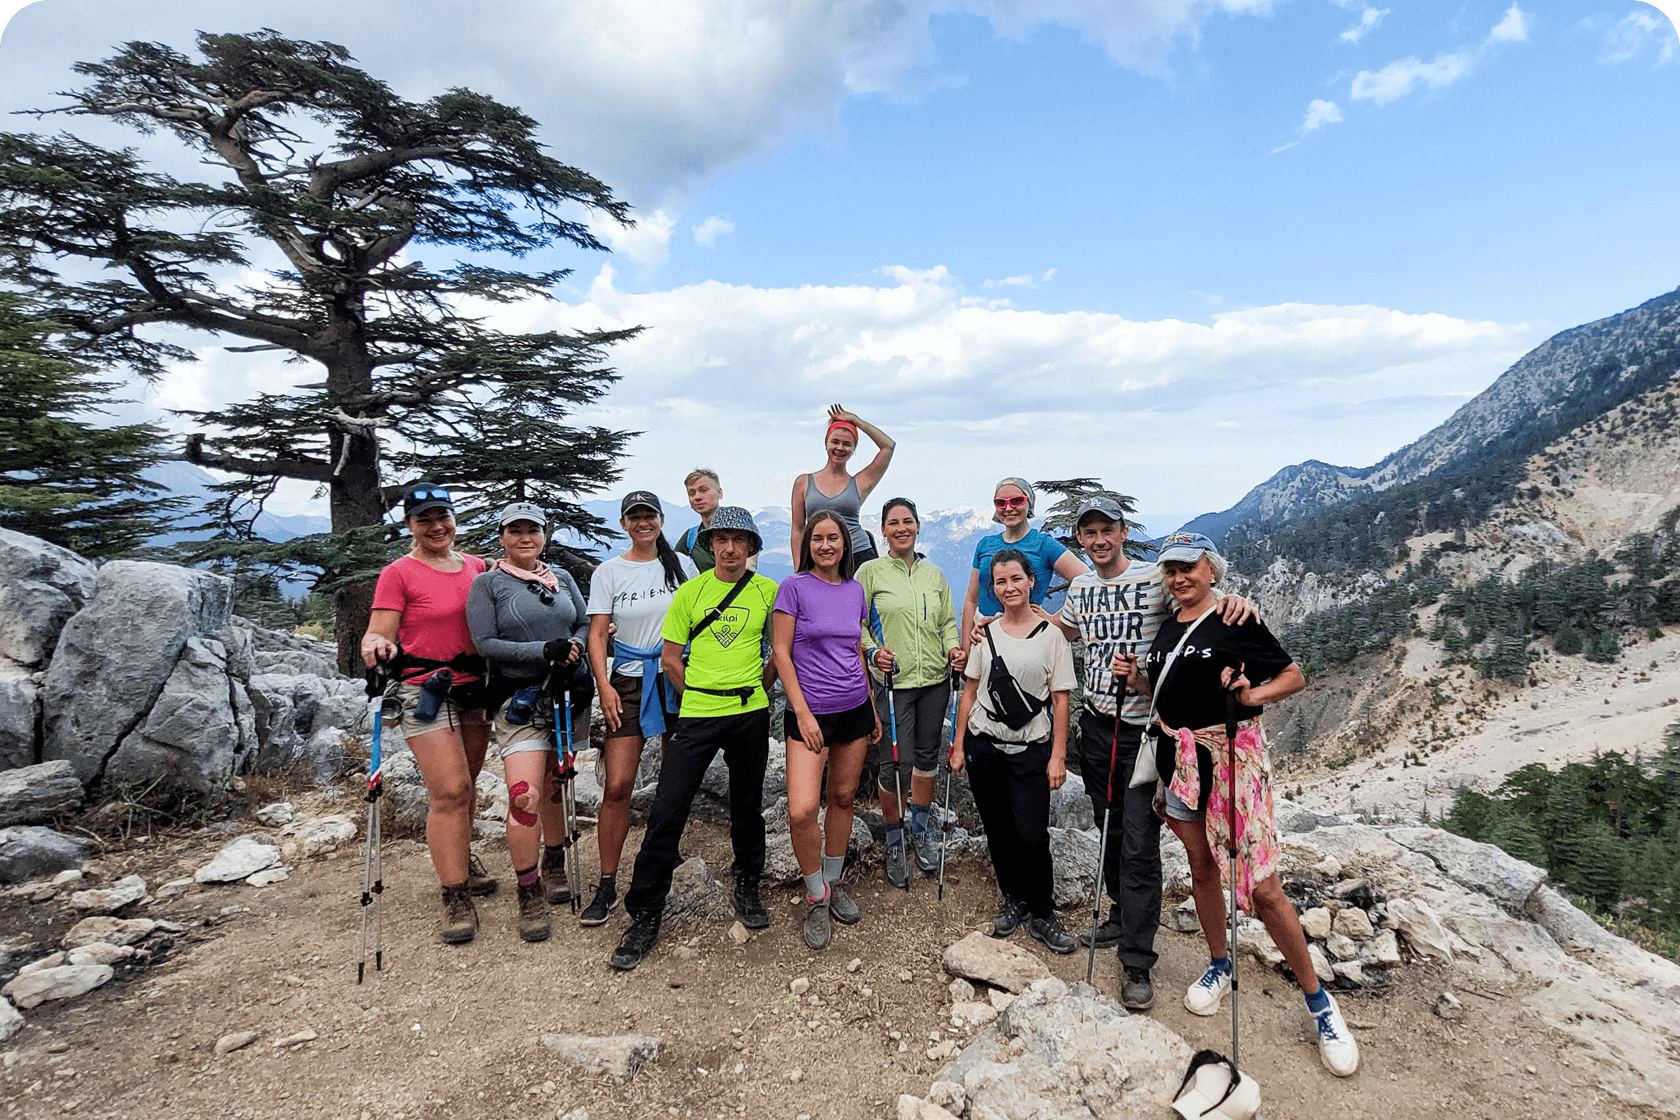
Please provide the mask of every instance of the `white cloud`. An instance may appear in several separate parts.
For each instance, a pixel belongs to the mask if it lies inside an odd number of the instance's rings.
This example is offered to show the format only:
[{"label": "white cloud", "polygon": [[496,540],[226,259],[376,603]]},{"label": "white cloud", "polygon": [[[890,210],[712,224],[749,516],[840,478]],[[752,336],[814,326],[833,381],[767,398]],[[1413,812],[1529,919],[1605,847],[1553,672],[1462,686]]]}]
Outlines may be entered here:
[{"label": "white cloud", "polygon": [[1488,36],[1488,42],[1522,42],[1528,39],[1528,16],[1521,11],[1516,3],[1512,3],[1498,24],[1493,27]]},{"label": "white cloud", "polygon": [[999,279],[985,279],[982,284],[982,288],[1007,287],[1020,287],[1035,288],[1041,283],[1049,282],[1057,270],[1054,266],[1035,276],[1031,273],[1012,276]]},{"label": "white cloud", "polygon": [[1420,85],[1433,89],[1444,88],[1468,74],[1473,69],[1474,59],[1471,54],[1461,51],[1441,55],[1427,64],[1414,56],[1398,60],[1376,71],[1361,70],[1353,80],[1349,95],[1357,100],[1370,100],[1381,106],[1403,97]]},{"label": "white cloud", "polygon": [[1357,43],[1378,26],[1383,18],[1389,13],[1389,9],[1381,9],[1365,6],[1361,12],[1358,22],[1341,33],[1339,37],[1342,41],[1349,43]]},{"label": "white cloud", "polygon": [[676,216],[663,209],[656,209],[650,213],[644,212],[635,215],[633,226],[624,226],[610,220],[598,221],[596,230],[615,253],[621,253],[647,268],[653,268],[663,263],[668,255],[670,237],[676,222]]},{"label": "white cloud", "polygon": [[736,227],[734,222],[716,215],[708,216],[701,224],[691,227],[695,243],[703,247],[712,247],[719,236],[733,233]]},{"label": "white cloud", "polygon": [[1646,54],[1653,47],[1657,66],[1667,63],[1675,56],[1677,25],[1643,10],[1635,10],[1613,25],[1606,32],[1599,56],[1599,62],[1609,65],[1619,65]]},{"label": "white cloud", "polygon": [[1341,122],[1344,118],[1340,108],[1332,101],[1321,99],[1315,99],[1310,102],[1301,127],[1303,133],[1310,132],[1328,124]]}]

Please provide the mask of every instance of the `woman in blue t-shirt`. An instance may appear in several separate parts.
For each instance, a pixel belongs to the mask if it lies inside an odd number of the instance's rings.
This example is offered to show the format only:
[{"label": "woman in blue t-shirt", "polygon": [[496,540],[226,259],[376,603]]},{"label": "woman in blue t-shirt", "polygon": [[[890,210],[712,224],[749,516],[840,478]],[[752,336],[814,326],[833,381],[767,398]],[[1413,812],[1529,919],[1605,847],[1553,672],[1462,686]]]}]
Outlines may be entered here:
[{"label": "woman in blue t-shirt", "polygon": [[1002,608],[981,573],[989,572],[993,555],[1005,548],[1017,550],[1026,558],[1032,579],[1031,605],[1041,605],[1049,594],[1053,574],[1069,581],[1089,570],[1055,538],[1031,527],[1035,496],[1031,484],[1019,477],[1008,477],[999,482],[994,491],[994,519],[1003,525],[1002,531],[985,536],[977,545],[963,608],[960,641],[965,654],[969,647],[976,618],[989,618],[1002,614]]},{"label": "woman in blue t-shirt", "polygon": [[[807,945],[816,951],[826,947],[831,937],[831,919],[854,925],[861,917],[860,909],[839,884],[853,822],[853,805],[870,743],[879,740],[882,728],[871,699],[860,637],[868,610],[862,585],[853,578],[854,560],[849,530],[837,512],[825,510],[813,514],[803,525],[798,573],[780,582],[773,612],[773,650],[778,675],[786,691],[788,813],[792,844],[804,881],[809,908],[802,930]],[[825,762],[829,769],[827,813],[821,825],[818,819]]]}]

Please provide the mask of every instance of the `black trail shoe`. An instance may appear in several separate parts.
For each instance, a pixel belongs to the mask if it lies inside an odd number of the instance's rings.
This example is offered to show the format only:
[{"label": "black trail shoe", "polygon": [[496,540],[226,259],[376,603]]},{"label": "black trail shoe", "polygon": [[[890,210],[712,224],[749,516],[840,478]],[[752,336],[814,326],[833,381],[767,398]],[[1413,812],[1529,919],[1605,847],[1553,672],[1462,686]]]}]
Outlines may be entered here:
[{"label": "black trail shoe", "polygon": [[993,937],[1007,938],[1016,930],[1027,917],[1027,909],[1024,903],[1005,896],[994,920]]},{"label": "black trail shoe", "polygon": [[1117,907],[1111,906],[1106,920],[1091,930],[1084,931],[1079,936],[1080,946],[1090,946],[1094,935],[1096,947],[1100,949],[1112,948],[1120,943],[1122,931]]},{"label": "black trail shoe", "polygon": [[1071,954],[1077,947],[1074,939],[1063,926],[1058,916],[1054,915],[1046,918],[1032,918],[1029,923],[1029,931],[1032,938],[1042,943],[1053,952],[1060,954]]},{"label": "black trail shoe", "polygon": [[621,971],[629,971],[635,969],[649,953],[657,942],[660,930],[661,918],[659,914],[634,915],[632,923],[610,958],[610,966]]},{"label": "black trail shoe", "polygon": [[598,885],[593,899],[580,916],[580,924],[586,926],[597,926],[605,923],[613,910],[617,908],[620,901],[614,884],[602,880]]},{"label": "black trail shoe", "polygon": [[740,917],[745,928],[752,930],[766,929],[770,924],[770,916],[760,899],[760,886],[758,880],[743,877],[736,880],[732,898],[734,908]]},{"label": "black trail shoe", "polygon": [[1149,969],[1127,965],[1124,969],[1125,978],[1121,990],[1121,1001],[1123,1006],[1129,1010],[1149,1010],[1153,1006],[1154,994]]}]

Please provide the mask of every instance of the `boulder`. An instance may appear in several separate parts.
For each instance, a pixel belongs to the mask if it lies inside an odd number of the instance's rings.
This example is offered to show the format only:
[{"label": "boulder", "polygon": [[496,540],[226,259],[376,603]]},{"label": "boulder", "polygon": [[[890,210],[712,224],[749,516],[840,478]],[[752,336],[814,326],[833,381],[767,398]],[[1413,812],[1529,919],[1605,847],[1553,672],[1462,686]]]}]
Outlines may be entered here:
[{"label": "boulder", "polygon": [[968,1117],[1034,1117],[1043,1120],[1165,1116],[1193,1050],[1183,1039],[1149,1016],[1135,1016],[1084,984],[1069,986],[1054,978],[1034,982],[948,1066],[938,1073],[938,1080],[961,1085]]},{"label": "boulder", "polygon": [[1075,774],[1068,774],[1063,786],[1051,792],[1049,824],[1053,827],[1077,830],[1100,828],[1102,821],[1095,819],[1082,777]]},{"label": "boulder", "polygon": [[0,989],[0,993],[10,998],[19,1008],[27,1010],[44,1002],[73,998],[103,985],[115,975],[111,966],[99,964],[73,965],[68,964],[20,975]]},{"label": "boulder", "polygon": [[195,872],[194,879],[200,883],[216,883],[240,881],[257,872],[276,865],[281,860],[278,847],[263,842],[251,835],[238,837],[226,843],[213,859]]},{"label": "boulder", "polygon": [[0,770],[31,766],[35,760],[37,731],[41,710],[40,688],[37,682],[38,674],[4,658],[0,658]]},{"label": "boulder", "polygon": [[711,870],[704,860],[698,857],[690,857],[675,870],[662,918],[662,927],[669,928],[691,920],[712,920],[730,917],[734,914],[731,891],[713,877]]},{"label": "boulder", "polygon": [[1434,910],[1421,901],[1394,897],[1387,902],[1387,913],[1394,926],[1418,955],[1432,958],[1451,964],[1454,958],[1449,937]]},{"label": "boulder", "polygon": [[1329,936],[1333,923],[1333,917],[1328,910],[1322,907],[1313,907],[1304,911],[1300,916],[1300,921],[1303,931],[1308,938],[1322,941]]},{"label": "boulder", "polygon": [[132,946],[115,944],[108,942],[93,942],[68,951],[66,963],[74,965],[93,964],[113,965],[117,962],[135,956],[136,952]]},{"label": "boulder", "polygon": [[0,772],[0,827],[40,823],[58,814],[73,811],[81,807],[84,800],[83,787],[69,763],[59,760]]},{"label": "boulder", "polygon": [[896,1101],[895,1120],[959,1120],[959,1116],[932,1101],[921,1099],[909,1094],[900,1094]]},{"label": "boulder", "polygon": [[4,1042],[15,1034],[25,1025],[25,1020],[21,1013],[8,1001],[0,999],[0,1042]]},{"label": "boulder", "polygon": [[621,1083],[629,1081],[647,1063],[658,1059],[665,1049],[663,1040],[657,1037],[634,1035],[603,1037],[576,1035],[548,1034],[542,1036],[541,1043],[563,1060],[589,1072],[609,1074]]},{"label": "boulder", "polygon": [[156,928],[157,923],[149,919],[122,919],[106,916],[84,918],[69,929],[60,942],[67,951],[100,942],[118,945],[131,945],[143,939]]},{"label": "boulder", "polygon": [[[1091,905],[1096,887],[1098,851],[1100,838],[1098,831],[1050,828],[1049,832],[1053,871],[1053,903],[1058,908]],[[1118,837],[1111,835],[1110,840],[1117,841]]]},{"label": "boulder", "polygon": [[1356,941],[1368,940],[1372,936],[1373,928],[1368,916],[1364,911],[1353,907],[1345,907],[1336,914],[1332,924],[1335,931]]},{"label": "boulder", "polygon": [[384,753],[380,769],[382,777],[385,831],[391,835],[417,835],[424,832],[429,808],[429,795],[417,764],[397,728],[385,728],[382,746]]},{"label": "boulder", "polygon": [[147,885],[140,875],[128,875],[108,887],[77,891],[71,895],[70,905],[75,909],[96,914],[110,914],[132,904],[150,900]]},{"label": "boulder", "polygon": [[80,867],[84,859],[86,842],[41,826],[21,825],[0,829],[0,882],[16,882]]},{"label": "boulder", "polygon": [[306,857],[317,855],[333,849],[343,842],[354,838],[358,832],[358,827],[347,815],[334,814],[318,818],[301,818],[293,821],[282,830],[282,836],[292,837],[299,845],[302,855]]},{"label": "boulder", "polygon": [[1050,977],[1050,970],[1040,958],[1015,944],[974,931],[949,947],[943,955],[943,967],[951,975],[977,981],[1015,993],[1021,992],[1034,981]]},{"label": "boulder", "polygon": [[269,804],[260,808],[255,812],[254,817],[258,823],[266,827],[279,828],[288,824],[295,818],[296,813],[292,804],[288,800]]},{"label": "boulder", "polygon": [[66,622],[94,597],[97,581],[96,566],[75,553],[35,537],[0,528],[0,660],[9,660],[31,669],[45,665],[54,651]]},{"label": "boulder", "polygon": [[[167,564],[118,560],[100,567],[94,596],[65,623],[44,679],[42,760],[67,759],[85,784],[104,775],[108,759],[152,711],[189,640],[215,635],[229,626],[233,583],[228,577]],[[221,702],[226,705],[229,687],[225,679],[220,683]]]},{"label": "boulder", "polygon": [[1461,886],[1488,896],[1511,914],[1521,913],[1535,893],[1547,880],[1547,871],[1510,856],[1497,847],[1464,838],[1437,828],[1394,827],[1385,830],[1388,836],[1405,847],[1430,859],[1450,878]]},{"label": "boulder", "polygon": [[187,640],[164,686],[142,724],[122,739],[106,763],[105,778],[142,785],[160,781],[164,786],[217,795],[252,756],[247,751],[256,744],[254,711],[244,689],[230,676],[227,646],[215,638],[193,636]]},{"label": "boulder", "polygon": [[343,731],[365,726],[368,703],[362,682],[340,677],[327,678],[311,674],[260,672],[250,678],[246,691],[252,704],[258,750],[251,768],[258,773],[272,773],[295,768],[307,769],[316,781],[329,781],[344,768]]}]

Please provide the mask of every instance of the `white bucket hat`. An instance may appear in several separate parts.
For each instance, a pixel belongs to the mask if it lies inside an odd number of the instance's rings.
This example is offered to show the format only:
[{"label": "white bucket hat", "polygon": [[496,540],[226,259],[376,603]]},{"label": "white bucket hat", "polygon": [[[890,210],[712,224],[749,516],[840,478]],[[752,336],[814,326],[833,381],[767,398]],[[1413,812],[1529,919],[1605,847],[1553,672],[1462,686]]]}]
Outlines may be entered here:
[{"label": "white bucket hat", "polygon": [[1184,1120],[1251,1120],[1260,1109],[1261,1099],[1258,1083],[1246,1073],[1238,1074],[1238,1082],[1232,1086],[1233,1067],[1223,1056],[1209,1052],[1210,1057],[1199,1064],[1193,1059],[1192,1068],[1172,1106],[1173,1112]]}]

